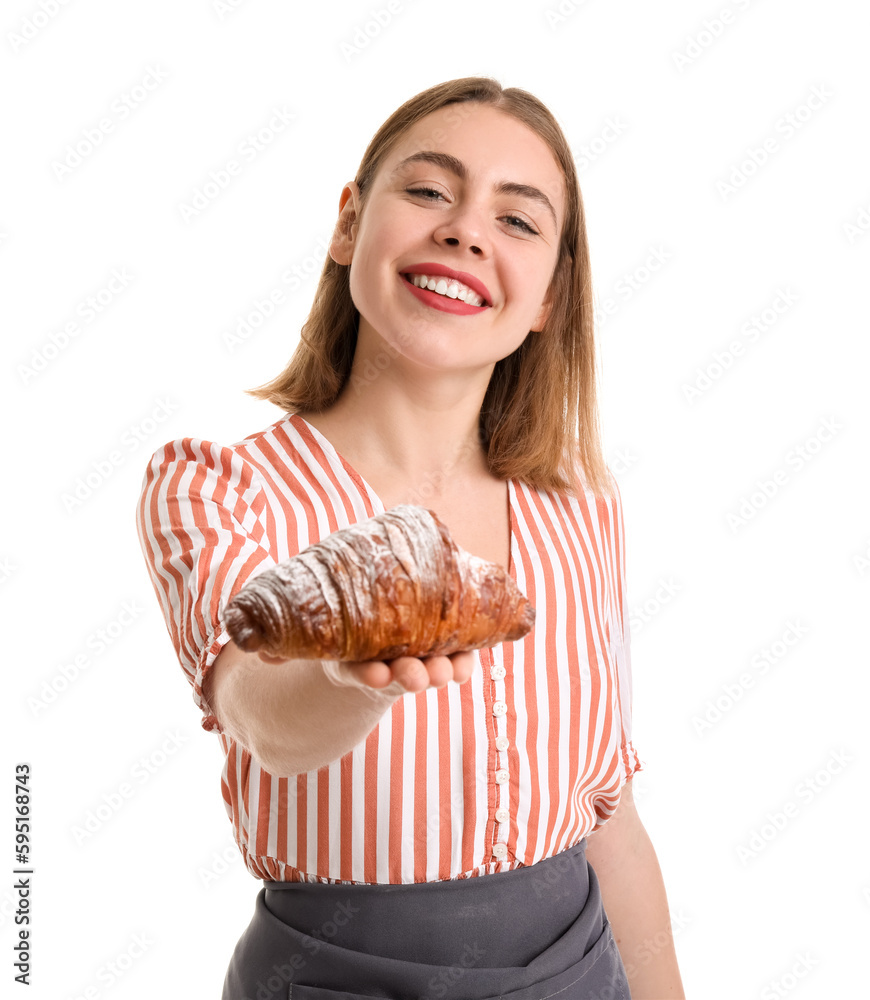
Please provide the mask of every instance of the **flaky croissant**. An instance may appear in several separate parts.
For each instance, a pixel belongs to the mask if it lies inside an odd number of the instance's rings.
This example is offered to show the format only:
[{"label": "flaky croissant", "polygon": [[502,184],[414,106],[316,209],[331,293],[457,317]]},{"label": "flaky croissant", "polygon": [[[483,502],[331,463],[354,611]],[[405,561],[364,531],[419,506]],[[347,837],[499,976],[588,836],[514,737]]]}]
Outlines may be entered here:
[{"label": "flaky croissant", "polygon": [[377,516],[332,534],[248,582],[227,605],[223,616],[232,639],[245,651],[259,650],[285,658],[351,661],[387,660],[406,655],[417,656],[445,654],[491,646],[523,637],[534,624],[535,610],[502,566],[477,558],[455,544],[446,527],[432,511],[418,506],[398,505]]}]

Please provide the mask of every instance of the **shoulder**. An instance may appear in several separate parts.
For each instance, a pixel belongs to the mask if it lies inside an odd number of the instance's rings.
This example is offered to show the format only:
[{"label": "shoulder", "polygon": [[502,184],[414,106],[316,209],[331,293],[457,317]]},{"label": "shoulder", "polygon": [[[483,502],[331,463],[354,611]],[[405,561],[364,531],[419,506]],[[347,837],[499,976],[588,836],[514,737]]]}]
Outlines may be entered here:
[{"label": "shoulder", "polygon": [[534,503],[542,512],[550,512],[589,523],[594,520],[600,522],[617,522],[621,528],[622,514],[622,498],[617,480],[611,469],[607,467],[610,482],[607,492],[593,490],[579,474],[570,489],[558,490],[538,487],[518,479],[512,479],[511,484],[515,493],[523,496]]},{"label": "shoulder", "polygon": [[224,444],[205,438],[190,436],[169,440],[156,449],[147,461],[140,494],[140,510],[144,511],[147,506],[182,500],[214,502],[234,509],[237,504],[257,510],[264,502],[264,478],[268,477],[268,470],[259,456],[271,453],[266,443],[284,421],[282,419],[235,442]]},{"label": "shoulder", "polygon": [[176,438],[164,443],[153,452],[148,461],[148,470],[153,473],[170,468],[177,470],[186,467],[191,471],[196,467],[223,475],[228,475],[246,468],[252,470],[256,464],[255,458],[258,449],[271,439],[275,440],[276,432],[287,422],[285,417],[264,428],[254,432],[241,439],[225,444],[206,438],[191,436]]}]

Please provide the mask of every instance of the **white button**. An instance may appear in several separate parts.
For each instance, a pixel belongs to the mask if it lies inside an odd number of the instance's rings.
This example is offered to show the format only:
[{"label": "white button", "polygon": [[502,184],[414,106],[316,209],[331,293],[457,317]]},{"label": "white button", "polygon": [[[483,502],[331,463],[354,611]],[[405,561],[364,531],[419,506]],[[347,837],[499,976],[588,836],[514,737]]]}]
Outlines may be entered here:
[{"label": "white button", "polygon": [[496,843],[493,848],[493,854],[498,858],[502,858],[506,857],[508,850],[507,845],[500,843]]},{"label": "white button", "polygon": [[498,717],[505,715],[507,711],[507,706],[505,702],[501,701],[496,701],[493,705],[493,714]]},{"label": "white button", "polygon": [[506,750],[509,746],[509,739],[505,736],[500,736],[496,738],[495,744],[496,743],[497,750],[502,751]]},{"label": "white button", "polygon": [[508,770],[504,769],[499,769],[495,774],[495,779],[498,784],[503,784],[509,780],[509,774]]},{"label": "white button", "polygon": [[490,673],[493,680],[500,680],[504,678],[506,673],[506,668],[502,665],[495,665],[491,667]]},{"label": "white button", "polygon": [[507,822],[509,818],[509,814],[508,809],[500,808],[496,811],[495,816],[496,820],[500,823]]}]

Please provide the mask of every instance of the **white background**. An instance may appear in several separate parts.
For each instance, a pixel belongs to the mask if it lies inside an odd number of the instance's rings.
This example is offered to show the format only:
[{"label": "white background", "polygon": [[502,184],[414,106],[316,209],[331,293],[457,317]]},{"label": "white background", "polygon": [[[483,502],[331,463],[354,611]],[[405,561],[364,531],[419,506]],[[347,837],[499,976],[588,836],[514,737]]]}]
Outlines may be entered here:
[{"label": "white background", "polygon": [[[598,301],[604,445],[623,492],[633,628],[634,740],[645,766],[634,781],[637,803],[662,865],[687,995],[700,998],[863,995],[870,900],[866,798],[867,600],[870,589],[866,295],[870,216],[865,11],[853,2],[607,2],[462,3],[405,2],[354,52],[354,36],[386,2],[239,3],[73,0],[61,5],[17,0],[2,5],[0,275],[3,290],[4,530],[0,549],[6,678],[3,733],[6,792],[0,795],[0,943],[4,994],[13,995],[13,764],[27,760],[33,771],[33,998],[219,997],[228,957],[251,916],[258,883],[242,868],[219,792],[220,744],[203,730],[167,635],[136,538],[133,512],[149,454],[170,438],[192,435],[229,444],[279,418],[279,411],[242,394],[282,369],[308,311],[343,183],[352,178],[371,135],[394,108],[424,88],[456,76],[489,75],[538,95],[557,115],[579,160]],[[225,338],[294,264],[311,274],[247,340],[230,350]],[[188,221],[180,209],[233,157],[243,171]],[[295,116],[252,161],[241,160],[238,147],[279,109]],[[73,169],[58,170],[68,151],[108,117],[113,129]],[[89,323],[79,307],[108,286],[115,268],[131,277]],[[126,781],[130,795],[91,833],[80,829]],[[98,474],[114,451],[122,454],[108,476]],[[62,330],[75,320],[79,331],[64,344]],[[751,161],[770,139],[766,163]],[[694,401],[685,394],[708,371]]]}]

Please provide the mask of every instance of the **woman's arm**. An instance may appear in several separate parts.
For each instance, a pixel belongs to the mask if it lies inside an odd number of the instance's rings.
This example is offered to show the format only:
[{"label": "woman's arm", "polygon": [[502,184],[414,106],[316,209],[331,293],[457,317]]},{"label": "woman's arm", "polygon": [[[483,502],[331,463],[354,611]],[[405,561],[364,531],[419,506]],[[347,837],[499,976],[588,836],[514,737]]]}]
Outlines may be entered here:
[{"label": "woman's arm", "polygon": [[281,660],[258,653],[246,653],[230,641],[221,651],[203,681],[203,695],[224,732],[246,749],[269,773],[277,777],[289,777],[324,767],[343,756],[366,738],[392,704],[405,693],[443,686],[450,680],[465,682],[474,670],[474,658],[469,652],[423,659],[404,657],[385,663],[376,660],[361,665],[317,660]]},{"label": "woman's arm", "polygon": [[475,661],[470,653],[420,660],[407,657],[384,663],[351,664],[316,660],[281,660],[243,651],[228,639],[221,611],[255,574],[276,564],[268,543],[269,506],[264,488],[253,467],[232,448],[189,437],[166,443],[151,456],[137,507],[137,529],[149,572],[177,655],[207,730],[223,730],[274,776],[292,776],[331,764],[364,740],[397,697],[456,680],[461,683],[471,675]]},{"label": "woman's arm", "polygon": [[617,810],[600,829],[588,838],[586,856],[598,878],[604,907],[627,972],[632,1000],[686,1000],[674,947],[665,888],[655,850],[636,810],[632,790],[632,779],[623,785]]}]

